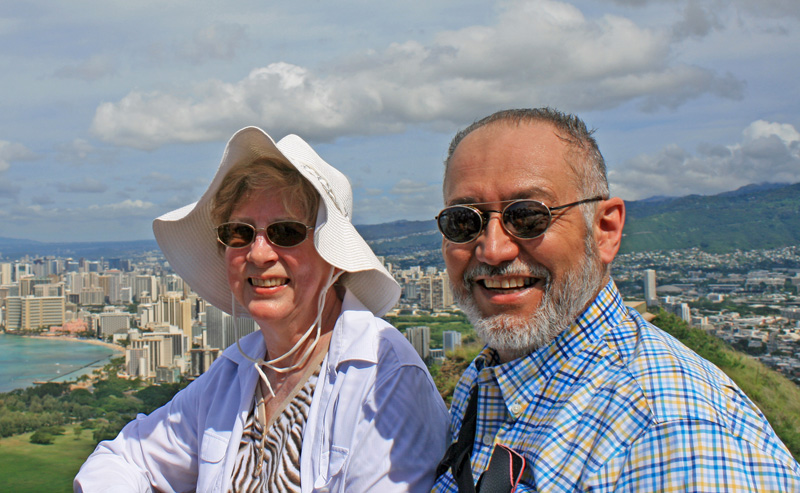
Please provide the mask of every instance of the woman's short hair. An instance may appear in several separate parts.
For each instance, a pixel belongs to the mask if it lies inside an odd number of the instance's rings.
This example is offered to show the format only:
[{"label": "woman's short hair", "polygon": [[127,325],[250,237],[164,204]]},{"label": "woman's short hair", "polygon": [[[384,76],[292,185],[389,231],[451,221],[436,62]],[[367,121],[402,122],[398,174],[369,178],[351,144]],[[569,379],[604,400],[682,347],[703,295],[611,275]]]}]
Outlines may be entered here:
[{"label": "woman's short hair", "polygon": [[233,166],[223,179],[214,197],[211,212],[211,217],[215,224],[220,224],[229,220],[234,209],[251,193],[278,193],[284,206],[288,210],[292,207],[298,208],[297,217],[311,226],[315,225],[316,215],[320,200],[318,193],[314,188],[294,167],[275,159],[264,158],[253,161],[241,163]]}]

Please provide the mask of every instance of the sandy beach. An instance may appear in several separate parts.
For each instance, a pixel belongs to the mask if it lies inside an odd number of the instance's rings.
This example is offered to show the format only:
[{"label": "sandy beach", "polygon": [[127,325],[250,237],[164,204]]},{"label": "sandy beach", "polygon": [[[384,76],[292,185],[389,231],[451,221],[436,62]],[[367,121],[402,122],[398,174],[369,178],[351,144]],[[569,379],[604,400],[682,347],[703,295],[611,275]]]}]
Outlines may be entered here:
[{"label": "sandy beach", "polygon": [[105,347],[124,354],[125,348],[122,346],[95,339],[84,339],[66,336],[52,336],[30,335],[24,335],[20,337],[48,340],[57,340],[77,342],[91,344]]}]

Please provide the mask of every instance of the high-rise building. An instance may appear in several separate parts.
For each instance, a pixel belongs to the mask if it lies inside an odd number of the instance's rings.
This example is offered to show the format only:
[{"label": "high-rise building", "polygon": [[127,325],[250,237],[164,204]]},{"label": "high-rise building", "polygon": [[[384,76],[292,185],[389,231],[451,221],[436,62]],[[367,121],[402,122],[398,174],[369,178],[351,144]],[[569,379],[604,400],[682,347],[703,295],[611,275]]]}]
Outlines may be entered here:
[{"label": "high-rise building", "polygon": [[657,296],[656,285],[656,271],[651,269],[644,270],[644,293],[645,301],[648,306],[656,305],[658,300]]},{"label": "high-rise building", "polygon": [[106,271],[104,275],[99,276],[100,286],[104,289],[104,293],[110,304],[118,304],[121,302],[122,274],[121,270],[111,269]]},{"label": "high-rise building", "polygon": [[13,280],[11,281],[19,282],[21,278],[27,276],[32,275],[32,268],[30,264],[26,263],[14,263],[13,266]]},{"label": "high-rise building", "polygon": [[206,326],[207,342],[209,347],[223,350],[232,344],[238,339],[258,330],[258,326],[253,319],[241,317],[237,317],[236,324],[234,324],[231,316],[214,306],[208,305],[206,308]]},{"label": "high-rise building", "polygon": [[13,272],[11,263],[0,263],[0,285],[6,285],[12,283],[12,272]]},{"label": "high-rise building", "polygon": [[156,370],[159,366],[165,366],[169,367],[173,366],[173,349],[172,345],[173,341],[171,338],[166,338],[159,334],[144,334],[141,336],[131,336],[128,350],[141,349],[147,348],[145,366],[145,370],[140,369],[139,374],[145,373],[146,378],[155,378]]},{"label": "high-rise building", "polygon": [[443,349],[445,353],[452,352],[458,348],[462,346],[462,333],[455,331],[443,331]]},{"label": "high-rise building", "polygon": [[37,297],[62,297],[66,295],[65,290],[64,283],[60,282],[58,283],[54,283],[36,284],[34,287],[34,291],[33,295]]},{"label": "high-rise building", "polygon": [[158,281],[156,277],[151,275],[139,275],[134,278],[133,285],[133,292],[134,298],[138,301],[142,301],[142,296],[149,296],[151,300],[157,299],[158,293]]},{"label": "high-rise building", "polygon": [[160,297],[159,304],[156,311],[156,322],[165,322],[178,327],[190,341],[192,334],[192,301],[182,298],[182,293],[171,291]]},{"label": "high-rise building", "polygon": [[51,284],[51,278],[47,277],[24,276],[18,281],[20,289],[20,296],[34,296],[36,286],[46,284]]},{"label": "high-rise building", "polygon": [[48,297],[18,296],[6,298],[6,314],[5,318],[6,330],[12,331],[19,330],[33,330],[63,325],[65,318],[65,297]]},{"label": "high-rise building", "polygon": [[420,308],[428,310],[441,310],[453,305],[453,298],[446,273],[442,272],[437,273],[427,274],[421,277],[417,282],[419,296]]},{"label": "high-rise building", "polygon": [[430,328],[427,326],[419,326],[415,327],[410,327],[406,329],[406,337],[419,355],[423,361],[428,361],[430,357]]},{"label": "high-rise building", "polygon": [[144,378],[148,378],[148,367],[147,363],[150,359],[149,352],[149,346],[142,346],[133,348],[128,347],[125,352],[125,367],[127,372],[131,377]]},{"label": "high-rise building", "polygon": [[197,377],[204,373],[209,369],[211,365],[218,357],[222,350],[215,348],[195,348],[190,350],[191,360],[191,375]]},{"label": "high-rise building", "polygon": [[130,328],[130,321],[131,315],[128,313],[115,311],[113,312],[103,312],[98,315],[100,331],[103,338],[104,339],[115,334],[122,334],[127,333]]},{"label": "high-rise building", "polygon": [[667,311],[674,314],[680,318],[684,321],[690,324],[692,323],[691,310],[688,304],[683,302],[677,301],[669,300],[664,307]]},{"label": "high-rise building", "polygon": [[100,287],[85,287],[80,290],[79,301],[80,305],[85,306],[99,306],[104,305],[104,300],[105,298],[103,289]]}]

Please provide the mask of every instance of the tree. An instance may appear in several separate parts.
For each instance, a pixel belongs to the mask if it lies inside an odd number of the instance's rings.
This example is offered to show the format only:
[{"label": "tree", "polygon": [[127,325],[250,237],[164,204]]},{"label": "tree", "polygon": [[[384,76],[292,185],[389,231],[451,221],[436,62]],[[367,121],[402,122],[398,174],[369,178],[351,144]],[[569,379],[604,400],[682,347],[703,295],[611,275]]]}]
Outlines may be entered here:
[{"label": "tree", "polygon": [[38,430],[32,434],[30,438],[30,442],[35,444],[48,445],[52,444],[54,439],[53,436],[47,433],[40,430]]}]

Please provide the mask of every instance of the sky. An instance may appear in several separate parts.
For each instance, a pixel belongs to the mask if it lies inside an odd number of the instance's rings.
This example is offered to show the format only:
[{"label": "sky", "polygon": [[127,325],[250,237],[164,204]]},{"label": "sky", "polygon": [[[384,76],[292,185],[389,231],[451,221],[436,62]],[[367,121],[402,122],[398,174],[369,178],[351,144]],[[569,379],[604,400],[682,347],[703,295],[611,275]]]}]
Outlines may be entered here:
[{"label": "sky", "polygon": [[547,106],[579,115],[594,132],[606,160],[612,194],[631,201],[656,196],[710,195],[762,182],[794,183],[800,181],[800,7],[798,0],[445,0],[377,2],[369,0],[296,0],[292,2],[191,0],[31,0],[0,3],[0,237],[54,242],[152,240],[152,219],[198,199],[214,175],[228,139],[242,126],[259,126],[277,140],[290,133],[303,137],[324,159],[348,175],[354,191],[354,224],[431,219],[441,208],[442,161],[454,132],[500,109]]}]

